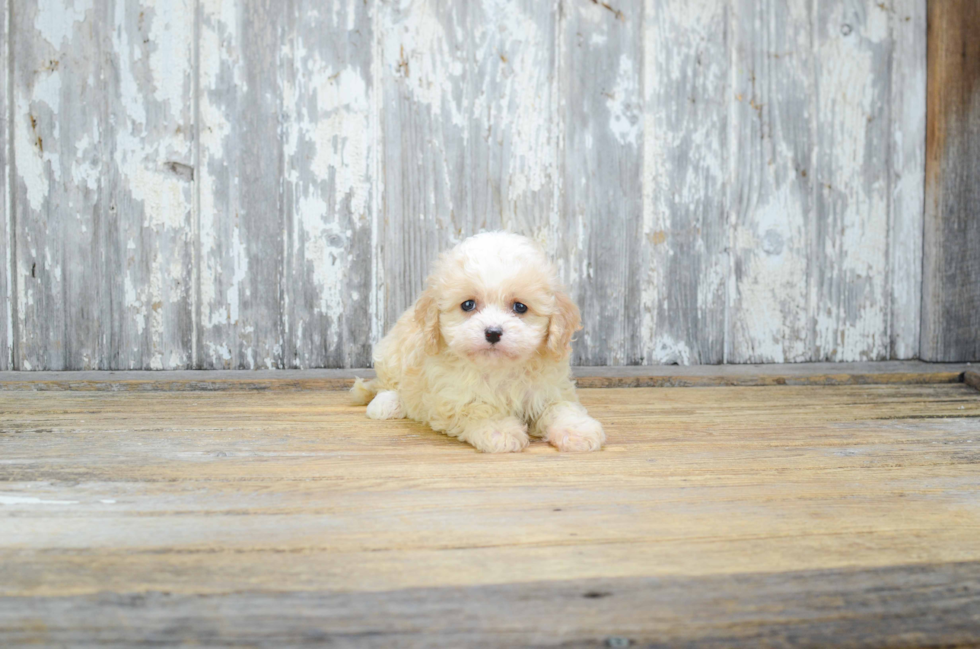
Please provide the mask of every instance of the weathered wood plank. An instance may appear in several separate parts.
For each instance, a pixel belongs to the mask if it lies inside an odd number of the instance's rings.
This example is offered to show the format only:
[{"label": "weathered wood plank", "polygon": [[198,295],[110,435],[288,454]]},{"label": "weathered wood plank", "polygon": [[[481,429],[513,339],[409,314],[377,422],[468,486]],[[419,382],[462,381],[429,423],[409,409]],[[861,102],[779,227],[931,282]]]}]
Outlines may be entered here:
[{"label": "weathered wood plank", "polygon": [[561,221],[557,238],[562,279],[569,285],[583,315],[583,330],[578,336],[579,342],[573,349],[573,363],[589,365],[621,365],[638,363],[643,355],[639,323],[642,311],[640,254],[643,237],[642,161],[644,137],[642,81],[644,23],[642,0],[620,0],[616,3],[586,2],[563,3],[560,94],[563,100],[562,198]]},{"label": "weathered wood plank", "polygon": [[890,341],[889,359],[918,358],[922,286],[922,244],[924,217],[925,135],[926,97],[926,0],[893,0],[888,4],[891,57],[889,109],[891,122],[890,201],[888,232],[890,289],[889,321]]},{"label": "weathered wood plank", "polygon": [[[265,593],[255,591],[209,596],[153,592],[60,597],[0,599],[0,637],[10,644],[88,647],[191,644],[206,638],[210,644],[267,647],[303,646],[326,643],[337,647],[682,646],[695,642],[699,647],[906,646],[912,641],[933,646],[972,646],[980,632],[976,593],[980,586],[980,563],[964,562],[869,569],[801,571],[771,574],[755,573],[732,576],[597,579],[457,588],[412,589],[372,593],[307,592]],[[40,618],[46,622],[42,628],[32,622]]]},{"label": "weathered wood plank", "polygon": [[980,360],[980,201],[980,38],[980,5],[969,0],[930,0],[928,8],[928,90],[924,249],[923,256],[921,357],[928,360]]},{"label": "weathered wood plank", "polygon": [[805,0],[771,1],[738,0],[734,6],[732,46],[733,108],[731,174],[734,179],[730,193],[732,274],[730,281],[727,361],[738,363],[814,361],[808,322],[807,280],[811,267],[810,224],[813,209],[812,186],[815,180],[812,157],[815,113],[812,72],[814,54],[811,39],[811,4]]},{"label": "weathered wood plank", "polygon": [[977,595],[980,555],[980,479],[977,475],[980,394],[964,385],[680,389],[582,391],[583,402],[607,427],[611,443],[603,453],[565,456],[539,443],[520,454],[490,457],[408,421],[371,422],[338,393],[0,394],[0,569],[0,642],[112,646],[168,642],[371,645],[584,645],[621,637],[638,644],[741,646],[968,644],[980,633]]},{"label": "weathered wood plank", "polygon": [[107,106],[107,123],[113,125],[101,133],[101,141],[86,142],[92,149],[79,149],[74,156],[81,163],[91,163],[100,148],[104,159],[101,174],[86,177],[87,182],[102,185],[108,204],[100,253],[106,261],[101,312],[110,314],[100,366],[113,369],[181,369],[191,367],[194,309],[194,111],[194,3],[190,0],[166,3],[113,1],[108,3],[106,20],[105,87],[101,101]]},{"label": "weathered wood plank", "polygon": [[11,96],[9,55],[12,51],[9,26],[9,0],[0,0],[0,64],[0,270],[0,352],[0,371],[11,370],[13,355],[13,281],[15,264],[13,260],[12,220],[13,216],[12,203],[8,202],[11,197],[10,186],[12,179],[11,167],[12,161],[9,157],[9,146],[11,142],[10,123],[10,104],[7,98]]},{"label": "weathered wood plank", "polygon": [[554,197],[558,174],[555,89],[556,3],[518,0],[503,2],[471,3],[425,0],[407,4],[383,3],[380,7],[383,62],[382,74],[385,211],[383,239],[385,308],[383,329],[391,326],[404,309],[413,303],[437,254],[477,231],[508,228],[553,244]]},{"label": "weathered wood plank", "polygon": [[641,327],[642,363],[723,363],[725,356],[729,229],[727,207],[729,112],[730,105],[729,66],[731,8],[727,0],[718,0],[693,7],[689,2],[646,0],[644,25],[643,210],[642,266],[635,270],[642,275],[642,312],[632,325]]},{"label": "weathered wood plank", "polygon": [[327,3],[298,0],[289,3],[282,46],[283,88],[284,204],[286,236],[283,315],[284,365],[288,367],[359,367],[371,364],[371,333],[374,314],[374,269],[376,253],[372,236],[377,209],[373,184],[380,144],[373,117],[373,64],[374,44],[373,15],[368,3]]},{"label": "weathered wood plank", "polygon": [[[974,366],[968,364],[940,364],[915,361],[887,361],[866,363],[809,363],[756,365],[690,366],[572,367],[579,388],[636,387],[691,387],[801,385],[926,384],[961,382]],[[144,372],[0,372],[0,390],[153,391],[271,390],[340,390],[350,388],[355,376],[370,378],[374,376],[373,369],[263,370],[250,371],[230,370]]]},{"label": "weathered wood plank", "polygon": [[891,191],[889,146],[892,139],[889,105],[891,96],[889,88],[891,49],[889,38],[889,6],[884,3],[858,3],[836,0],[813,12],[815,116],[813,166],[813,219],[810,234],[810,294],[809,311],[812,347],[811,360],[882,360],[889,356],[889,310],[891,289],[887,279],[889,234]]},{"label": "weathered wood plank", "polygon": [[283,150],[280,140],[282,100],[281,57],[284,15],[279,4],[270,0],[234,4],[219,0],[200,0],[199,85],[199,224],[199,312],[197,326],[196,368],[280,368],[284,365],[283,350],[284,250],[285,232],[282,196]]},{"label": "weathered wood plank", "polygon": [[18,3],[10,29],[13,63],[12,128],[14,159],[13,198],[15,217],[16,267],[11,271],[16,288],[17,315],[14,369],[93,369],[106,367],[107,353],[105,328],[110,319],[103,291],[106,268],[105,241],[110,202],[101,181],[107,165],[102,151],[103,137],[111,130],[106,113],[107,100],[103,64],[108,27],[111,23],[106,0],[57,4],[31,0]]}]

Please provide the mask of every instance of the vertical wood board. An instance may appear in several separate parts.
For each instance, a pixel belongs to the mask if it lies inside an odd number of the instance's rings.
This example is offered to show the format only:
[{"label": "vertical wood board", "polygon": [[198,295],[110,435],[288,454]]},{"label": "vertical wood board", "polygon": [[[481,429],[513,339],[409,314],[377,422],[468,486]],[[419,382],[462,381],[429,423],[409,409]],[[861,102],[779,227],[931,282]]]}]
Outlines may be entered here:
[{"label": "vertical wood board", "polygon": [[843,1],[823,4],[813,17],[816,116],[813,179],[814,212],[810,255],[810,319],[813,360],[884,360],[889,354],[888,324],[889,294],[888,281],[889,212],[891,199],[889,170],[890,118],[890,79],[889,5]]},{"label": "vertical wood board", "polygon": [[918,357],[919,346],[922,276],[926,111],[926,53],[927,9],[925,0],[893,0],[889,16],[892,60],[890,72],[891,93],[889,103],[891,114],[890,206],[889,240],[890,300],[890,357],[903,359]]},{"label": "vertical wood board", "polygon": [[15,369],[101,369],[107,360],[106,325],[110,319],[103,292],[106,256],[105,233],[108,205],[103,179],[107,169],[104,151],[110,127],[107,114],[107,92],[103,69],[110,5],[104,0],[55,3],[27,0],[17,5],[11,30],[13,61],[12,131],[14,155],[15,268],[11,271],[16,288],[17,313]]},{"label": "vertical wood board", "polygon": [[282,197],[283,153],[281,142],[282,83],[280,62],[284,15],[277,1],[265,0],[243,3],[230,0],[201,0],[199,74],[199,209],[199,297],[197,366],[202,369],[239,368],[283,368],[283,266],[285,233]]},{"label": "vertical wood board", "polygon": [[921,357],[926,360],[980,360],[980,37],[980,6],[969,0],[930,0],[928,18],[928,124],[926,154],[926,191],[923,252]]},{"label": "vertical wood board", "polygon": [[727,197],[729,152],[731,6],[727,0],[716,0],[693,7],[684,0],[666,2],[647,0],[644,17],[643,204],[640,277],[642,308],[639,321],[643,364],[678,364],[720,363],[724,360],[726,332],[726,294],[729,274]]},{"label": "vertical wood board", "polygon": [[[194,232],[193,216],[194,164],[194,1],[188,0],[169,2],[113,0],[107,4],[107,57],[104,74],[107,129],[102,134],[102,174],[87,180],[104,188],[107,202],[101,253],[105,260],[102,312],[109,314],[101,367],[108,369],[174,369],[190,367],[192,359]],[[93,155],[80,149],[78,158]]]},{"label": "vertical wood board", "polygon": [[369,333],[372,329],[375,255],[372,220],[377,210],[372,185],[379,140],[373,117],[374,84],[372,74],[374,36],[372,12],[366,3],[355,1],[328,4],[298,0],[289,3],[282,44],[283,140],[283,204],[285,229],[283,315],[284,365],[288,367],[363,367],[372,363]]},{"label": "vertical wood board", "polygon": [[623,0],[616,5],[597,2],[567,2],[563,4],[561,92],[564,135],[561,223],[558,238],[563,279],[569,284],[583,314],[583,328],[573,352],[573,363],[589,365],[619,365],[639,363],[642,354],[639,327],[641,313],[640,250],[642,235],[642,192],[643,118],[642,74],[643,0]]},{"label": "vertical wood board", "polygon": [[810,267],[808,244],[810,240],[813,132],[816,108],[813,104],[811,21],[811,3],[806,0],[768,1],[740,0],[734,6],[732,56],[732,146],[729,195],[731,219],[730,240],[732,260],[727,361],[741,363],[810,361],[812,350],[808,326],[807,279]]},{"label": "vertical wood board", "polygon": [[9,0],[0,0],[0,371],[10,370],[13,356],[13,287],[12,274],[13,266],[12,226],[13,212],[10,202],[11,162],[9,155],[10,137],[10,106],[7,99],[10,95],[9,58],[11,47],[9,24]]}]

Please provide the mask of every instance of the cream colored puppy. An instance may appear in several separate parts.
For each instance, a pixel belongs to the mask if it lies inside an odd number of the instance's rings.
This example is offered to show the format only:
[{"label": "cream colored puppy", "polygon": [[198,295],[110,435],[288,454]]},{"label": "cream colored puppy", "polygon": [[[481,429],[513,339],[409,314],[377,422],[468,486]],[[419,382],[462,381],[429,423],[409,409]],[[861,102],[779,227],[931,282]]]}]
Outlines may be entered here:
[{"label": "cream colored puppy", "polygon": [[377,379],[367,382],[358,379],[351,392],[355,404],[368,404],[367,415],[375,419],[411,418],[486,452],[517,452],[528,446],[529,435],[543,438],[562,451],[599,451],[606,438],[602,427],[579,403],[570,376],[569,354],[572,334],[580,325],[579,310],[561,287],[554,267],[533,240],[515,234],[497,232],[475,235],[440,256],[421,296],[374,350]]}]

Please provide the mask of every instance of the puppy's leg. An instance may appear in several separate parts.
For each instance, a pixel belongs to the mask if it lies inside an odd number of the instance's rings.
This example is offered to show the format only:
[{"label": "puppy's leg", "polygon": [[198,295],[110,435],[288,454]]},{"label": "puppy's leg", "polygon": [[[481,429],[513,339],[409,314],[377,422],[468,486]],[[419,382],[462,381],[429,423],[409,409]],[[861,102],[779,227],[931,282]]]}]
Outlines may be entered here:
[{"label": "puppy's leg", "polygon": [[457,436],[461,441],[465,441],[481,451],[489,453],[518,452],[524,449],[528,443],[527,427],[525,423],[513,416],[496,419],[479,420],[467,422]]},{"label": "puppy's leg", "polygon": [[577,403],[569,401],[561,401],[550,406],[535,423],[532,434],[543,438],[561,451],[598,451],[607,440],[602,426],[599,422],[588,415],[584,407]]},{"label": "puppy's leg", "polygon": [[397,391],[387,390],[378,393],[368,405],[366,413],[369,418],[380,420],[405,418],[405,415]]}]

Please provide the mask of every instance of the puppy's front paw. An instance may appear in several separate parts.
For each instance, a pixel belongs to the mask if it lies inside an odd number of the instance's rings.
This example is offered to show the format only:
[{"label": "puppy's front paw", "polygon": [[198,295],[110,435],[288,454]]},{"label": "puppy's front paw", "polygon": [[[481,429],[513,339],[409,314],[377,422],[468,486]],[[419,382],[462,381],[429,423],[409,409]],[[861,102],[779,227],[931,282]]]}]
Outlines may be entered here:
[{"label": "puppy's front paw", "polygon": [[458,438],[466,442],[483,452],[492,453],[518,452],[524,449],[528,444],[527,426],[521,421],[513,416],[501,419],[478,422],[470,425]]},{"label": "puppy's front paw", "polygon": [[405,418],[405,414],[396,391],[380,391],[370,403],[367,408],[366,413],[369,418],[380,420]]},{"label": "puppy's front paw", "polygon": [[567,412],[558,417],[546,428],[545,435],[547,441],[561,451],[599,451],[605,442],[606,438],[602,425],[598,421],[583,413]]}]

